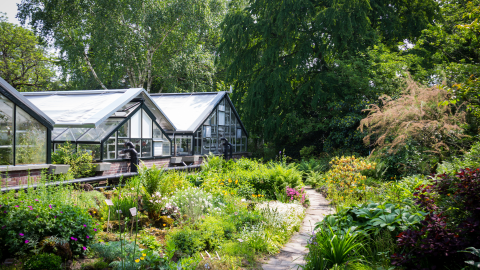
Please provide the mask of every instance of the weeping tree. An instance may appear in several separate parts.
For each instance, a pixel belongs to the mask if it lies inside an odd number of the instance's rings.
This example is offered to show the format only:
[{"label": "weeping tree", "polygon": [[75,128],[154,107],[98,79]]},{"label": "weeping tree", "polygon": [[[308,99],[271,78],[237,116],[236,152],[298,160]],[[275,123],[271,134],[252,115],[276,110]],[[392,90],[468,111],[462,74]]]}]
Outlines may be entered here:
[{"label": "weeping tree", "polygon": [[363,136],[357,129],[360,120],[365,116],[361,111],[383,94],[398,90],[395,73],[403,69],[397,43],[406,39],[415,41],[423,29],[433,22],[438,5],[434,0],[410,1],[380,0],[330,0],[326,1],[298,0],[275,1],[269,0],[258,0],[242,1],[233,1],[222,26],[223,40],[219,48],[219,58],[225,69],[227,81],[235,85],[234,99],[251,134],[280,145],[297,143],[307,138],[312,143],[316,142],[327,151],[333,148],[353,148],[361,145]]},{"label": "weeping tree", "polygon": [[[19,6],[19,17],[23,23],[29,21],[33,29],[45,37],[51,38],[60,50],[65,73],[81,76],[87,72],[100,88],[124,86],[135,87],[145,87],[147,91],[151,91],[154,80],[166,75],[170,70],[164,67],[170,64],[169,60],[183,53],[196,52],[200,51],[213,59],[208,43],[216,37],[215,29],[222,19],[226,9],[225,0],[208,0],[204,1],[186,0],[125,0],[121,1],[107,0],[76,1],[70,0],[23,0]],[[199,67],[212,68],[199,61]]]}]

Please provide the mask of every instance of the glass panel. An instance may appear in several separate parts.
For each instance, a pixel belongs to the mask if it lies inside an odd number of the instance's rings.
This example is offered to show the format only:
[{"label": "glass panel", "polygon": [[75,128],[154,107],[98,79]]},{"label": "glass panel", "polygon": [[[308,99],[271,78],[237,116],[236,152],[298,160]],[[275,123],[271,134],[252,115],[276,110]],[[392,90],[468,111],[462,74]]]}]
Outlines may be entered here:
[{"label": "glass panel", "polygon": [[0,94],[0,165],[13,165],[13,138],[14,134],[13,121],[13,110],[14,104],[5,97]]},{"label": "glass panel", "polygon": [[78,152],[83,151],[85,151],[91,155],[94,160],[99,160],[100,158],[100,144],[78,144],[77,146],[77,150]]},{"label": "glass panel", "polygon": [[117,145],[115,137],[110,137],[104,144],[104,150],[103,159],[109,160],[110,159],[115,159],[116,157],[116,147]]},{"label": "glass panel", "polygon": [[152,157],[152,140],[142,140],[141,151],[142,151],[141,155],[143,158],[148,157]]},{"label": "glass panel", "polygon": [[162,156],[163,154],[163,142],[161,141],[155,141],[154,144],[154,152],[155,156]]},{"label": "glass panel", "polygon": [[144,110],[142,110],[142,138],[152,138],[152,120]]},{"label": "glass panel", "polygon": [[16,111],[16,149],[16,160],[15,165],[28,164],[42,164],[46,163],[47,132],[47,128],[40,123],[23,110],[17,106]]},{"label": "glass panel", "polygon": [[136,152],[137,150],[138,156],[138,157],[142,157],[141,154],[141,140],[139,139],[131,139],[131,142],[134,144],[135,148]]},{"label": "glass panel", "polygon": [[74,140],[77,140],[86,133],[89,129],[90,128],[70,128],[70,130],[74,137]]},{"label": "glass panel", "polygon": [[196,155],[200,155],[202,154],[201,150],[202,152],[201,142],[202,144],[202,133],[200,130],[196,132],[195,139],[195,145],[194,154]]},{"label": "glass panel", "polygon": [[121,159],[123,158],[123,154],[121,152],[120,154],[121,150],[125,149],[125,147],[124,143],[130,141],[129,139],[120,139],[120,137],[117,141],[117,149],[116,147],[117,155],[117,159]]},{"label": "glass panel", "polygon": [[90,130],[83,135],[81,137],[77,138],[77,142],[78,140],[83,141],[95,141],[98,137],[98,130],[95,128],[91,128]]},{"label": "glass panel", "polygon": [[226,121],[225,116],[225,112],[219,112],[218,124],[221,125],[225,125],[225,119]]},{"label": "glass panel", "polygon": [[135,113],[130,120],[131,127],[131,138],[141,138],[141,111],[137,111],[139,112]]},{"label": "glass panel", "polygon": [[97,131],[98,137],[95,139],[98,140],[102,140],[120,124],[123,119],[113,118],[109,118],[99,126],[97,127]]},{"label": "glass panel", "polygon": [[171,145],[170,141],[166,140],[163,143],[163,156],[170,156],[171,154]]},{"label": "glass panel", "polygon": [[178,135],[175,137],[176,145],[176,149],[177,155],[191,155],[192,151],[192,136],[182,135]]},{"label": "glass panel", "polygon": [[[154,124],[153,127],[153,138],[155,139],[164,139],[164,137],[162,131],[157,127],[158,126]],[[159,140],[155,140],[157,141]]]},{"label": "glass panel", "polygon": [[67,128],[54,128],[52,131],[52,137],[51,135],[52,141],[56,139],[56,137],[57,137],[67,130]]},{"label": "glass panel", "polygon": [[71,131],[71,129],[67,129],[66,131],[58,136],[57,137],[54,141],[64,141],[75,142],[75,140]]},{"label": "glass panel", "polygon": [[130,125],[130,120],[129,120],[118,129],[118,138],[129,138],[130,136],[129,130],[128,128]]}]

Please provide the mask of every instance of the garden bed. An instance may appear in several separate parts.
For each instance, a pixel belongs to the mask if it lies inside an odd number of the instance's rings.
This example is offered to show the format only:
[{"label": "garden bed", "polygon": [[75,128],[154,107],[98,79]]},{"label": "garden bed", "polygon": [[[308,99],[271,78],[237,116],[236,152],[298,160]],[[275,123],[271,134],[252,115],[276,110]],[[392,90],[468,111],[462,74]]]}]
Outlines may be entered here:
[{"label": "garden bed", "polygon": [[51,264],[47,269],[55,269],[58,255],[63,266],[75,269],[175,269],[179,267],[185,269],[259,269],[264,256],[278,252],[294,232],[299,231],[308,201],[300,187],[303,186],[301,174],[296,168],[282,161],[263,164],[253,160],[243,159],[227,162],[219,157],[209,157],[209,161],[202,166],[202,171],[196,172],[163,171],[155,168],[142,168],[137,176],[123,181],[117,188],[110,190],[88,191],[80,190],[71,185],[47,186],[41,182],[36,189],[30,188],[16,192],[12,191],[0,195],[0,240],[2,261],[12,257],[16,266],[11,269],[36,269],[30,266],[38,257],[53,254],[51,258],[41,260]]}]

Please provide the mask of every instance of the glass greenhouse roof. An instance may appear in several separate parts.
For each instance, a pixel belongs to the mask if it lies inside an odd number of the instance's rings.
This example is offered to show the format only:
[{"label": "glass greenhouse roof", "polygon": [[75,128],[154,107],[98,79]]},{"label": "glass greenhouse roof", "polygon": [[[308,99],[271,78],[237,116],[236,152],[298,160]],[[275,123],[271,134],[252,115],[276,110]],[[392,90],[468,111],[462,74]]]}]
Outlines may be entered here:
[{"label": "glass greenhouse roof", "polygon": [[55,122],[55,127],[97,127],[116,112],[128,103],[135,98],[143,98],[146,104],[160,121],[159,125],[166,130],[175,130],[175,127],[165,115],[160,108],[156,107],[145,90],[141,88],[134,88],[130,89],[110,90],[61,91],[53,92],[26,92],[20,93],[48,116]]},{"label": "glass greenhouse roof", "polygon": [[214,109],[215,107],[222,99],[226,94],[226,92],[204,92],[202,93],[185,93],[151,94],[150,96],[163,111],[170,120],[174,123],[177,128],[176,132],[195,132],[199,126],[203,123]]},{"label": "glass greenhouse roof", "polygon": [[40,121],[48,127],[52,129],[55,123],[53,119],[48,116],[31,102],[10,85],[4,79],[0,77],[0,87],[3,91],[5,95],[6,95],[11,99],[15,101],[15,103],[27,111],[35,118]]},{"label": "glass greenhouse roof", "polygon": [[156,118],[156,122],[165,130],[170,131],[175,131],[175,127],[150,97],[144,89],[138,88],[134,89],[108,90],[63,91],[53,92],[23,92],[22,95],[47,115],[52,118],[55,124],[52,133],[52,141],[89,142],[100,142],[120,125],[120,123],[134,111],[143,101],[146,106]]}]

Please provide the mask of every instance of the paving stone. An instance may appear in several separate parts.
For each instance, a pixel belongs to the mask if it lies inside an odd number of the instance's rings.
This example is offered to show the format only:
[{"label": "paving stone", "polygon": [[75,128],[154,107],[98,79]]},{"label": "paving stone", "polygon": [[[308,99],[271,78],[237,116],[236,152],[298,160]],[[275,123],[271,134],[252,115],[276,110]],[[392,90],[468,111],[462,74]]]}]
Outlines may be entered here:
[{"label": "paving stone", "polygon": [[271,257],[267,264],[262,265],[263,270],[277,270],[298,269],[299,265],[305,265],[305,261],[304,258],[308,251],[306,247],[316,223],[322,220],[326,215],[334,213],[334,209],[329,206],[329,202],[320,194],[313,189],[307,187],[305,190],[309,197],[311,206],[306,210],[306,214],[299,231],[292,236],[289,242],[282,248],[280,253]]}]

